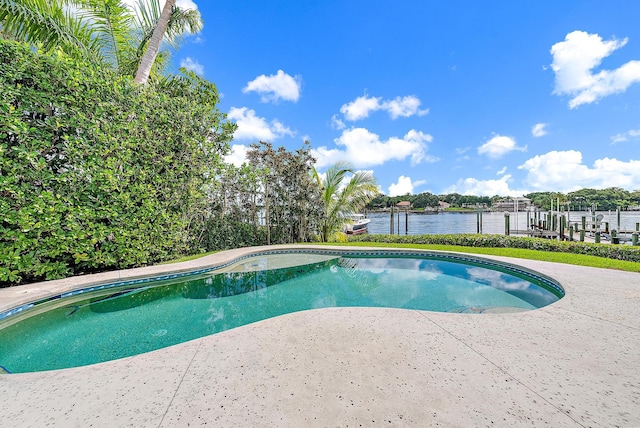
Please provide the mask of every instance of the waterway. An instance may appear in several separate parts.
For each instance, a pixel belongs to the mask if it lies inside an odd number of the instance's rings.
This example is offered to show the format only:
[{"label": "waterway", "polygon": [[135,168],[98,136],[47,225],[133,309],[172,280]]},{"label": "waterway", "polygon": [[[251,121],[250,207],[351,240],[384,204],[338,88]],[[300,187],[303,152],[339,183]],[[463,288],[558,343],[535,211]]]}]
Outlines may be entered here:
[{"label": "waterway", "polygon": [[[477,233],[478,229],[477,213],[473,212],[443,212],[434,214],[408,213],[408,219],[403,211],[394,215],[393,233],[404,235]],[[633,231],[640,220],[640,212],[621,212],[619,225],[616,211],[597,211],[595,215],[602,214],[601,224],[604,231],[604,223],[608,221],[610,229]],[[489,234],[505,234],[505,212],[482,212],[482,233]],[[390,213],[375,212],[367,215],[371,220],[368,230],[372,234],[390,234]],[[516,213],[510,213],[510,230],[526,230],[533,213],[520,212]],[[582,216],[586,217],[587,222],[591,221],[593,215],[589,212],[583,212],[571,211],[569,215],[570,224],[580,223]],[[545,213],[539,213],[540,218],[544,218]],[[406,232],[408,224],[408,233]]]}]

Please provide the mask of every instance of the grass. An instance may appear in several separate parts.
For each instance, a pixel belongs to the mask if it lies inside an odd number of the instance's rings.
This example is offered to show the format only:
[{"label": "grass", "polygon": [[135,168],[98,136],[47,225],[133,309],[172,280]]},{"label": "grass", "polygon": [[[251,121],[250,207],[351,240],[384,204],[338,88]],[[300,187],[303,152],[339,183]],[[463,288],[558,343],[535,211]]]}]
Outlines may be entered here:
[{"label": "grass", "polygon": [[171,260],[160,263],[161,265],[179,263],[189,261],[203,257],[212,254],[216,253],[221,251],[211,251],[209,252],[192,255],[186,256],[184,256],[174,260]]},{"label": "grass", "polygon": [[404,248],[458,252],[509,257],[543,261],[568,264],[591,267],[611,269],[633,272],[640,272],[640,263],[628,261],[617,260],[589,255],[542,251],[526,249],[506,248],[456,246],[450,245],[419,244],[383,243],[365,242],[353,242],[349,243],[329,243],[326,245],[335,245],[359,247]]}]

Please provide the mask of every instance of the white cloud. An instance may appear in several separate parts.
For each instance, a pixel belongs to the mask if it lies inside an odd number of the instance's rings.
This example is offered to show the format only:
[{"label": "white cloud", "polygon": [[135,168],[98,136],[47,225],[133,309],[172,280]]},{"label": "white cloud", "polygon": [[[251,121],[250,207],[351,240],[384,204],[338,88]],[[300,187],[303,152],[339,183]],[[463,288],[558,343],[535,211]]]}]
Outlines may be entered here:
[{"label": "white cloud", "polygon": [[381,97],[370,97],[366,95],[357,98],[353,101],[342,106],[340,112],[344,115],[346,120],[355,121],[367,118],[371,112],[382,110],[386,111],[393,120],[399,117],[409,117],[414,115],[423,116],[429,113],[429,109],[420,110],[421,101],[413,95],[401,97],[396,97],[395,99],[383,101]]},{"label": "white cloud", "polygon": [[[197,6],[194,1],[190,0],[176,0],[176,6],[182,9],[197,9]],[[161,4],[163,7],[166,2],[166,0],[165,1],[161,1]]]},{"label": "white cloud", "polygon": [[381,98],[377,97],[369,97],[365,95],[349,103],[342,106],[340,111],[348,121],[356,121],[368,117],[370,112],[378,110],[382,107],[380,103]]},{"label": "white cloud", "polygon": [[232,107],[228,114],[228,119],[235,122],[238,126],[234,134],[234,138],[239,140],[244,139],[249,139],[267,141],[272,141],[285,135],[295,136],[294,132],[275,119],[270,122],[261,117],[257,117],[254,110],[244,107],[240,108]]},{"label": "white cloud", "polygon": [[427,143],[432,141],[432,136],[412,129],[403,138],[393,137],[385,141],[380,140],[379,136],[363,128],[355,128],[344,130],[341,136],[335,140],[336,146],[344,148],[330,149],[324,146],[312,150],[312,154],[317,160],[317,167],[321,168],[342,160],[348,160],[357,167],[367,167],[382,164],[390,160],[403,160],[409,157],[413,166],[423,162],[434,162],[439,159],[427,154]]},{"label": "white cloud", "polygon": [[554,44],[551,49],[553,61],[551,66],[555,73],[555,87],[553,93],[559,95],[568,95],[572,97],[569,102],[569,107],[572,109],[582,104],[589,104],[611,94],[623,92],[632,84],[640,81],[640,61],[630,61],[613,70],[603,70],[594,74],[593,69],[599,66],[604,58],[625,45],[629,39],[618,40],[614,38],[605,42],[598,34],[589,34],[583,31],[574,31],[566,35],[565,40]]},{"label": "white cloud", "polygon": [[630,130],[624,133],[618,134],[612,137],[611,138],[611,144],[614,144],[619,142],[623,142],[640,137],[640,129],[636,130]]},{"label": "white cloud", "polygon": [[477,149],[478,154],[482,155],[486,155],[491,158],[495,159],[503,157],[506,154],[515,150],[526,151],[526,146],[522,147],[518,147],[515,140],[511,137],[499,135],[494,135],[493,137]]},{"label": "white cloud", "polygon": [[253,80],[247,83],[247,87],[243,88],[243,93],[252,92],[256,92],[261,95],[261,102],[277,102],[281,99],[288,101],[297,102],[300,96],[301,82],[301,77],[297,76],[293,77],[287,74],[282,70],[278,70],[276,75],[260,75]]},{"label": "white cloud", "polygon": [[416,96],[406,96],[404,97],[397,97],[393,100],[387,101],[383,103],[382,108],[388,112],[392,119],[395,119],[399,117],[409,117],[414,115],[423,116],[429,113],[429,109],[421,110],[419,109],[421,102]]},{"label": "white cloud", "polygon": [[389,187],[389,196],[398,196],[408,194],[414,194],[414,188],[426,183],[426,180],[418,180],[413,183],[411,177],[401,176],[398,179],[397,183],[391,184]]},{"label": "white cloud", "polygon": [[342,120],[337,117],[337,115],[333,115],[331,119],[331,126],[333,129],[342,130],[346,128],[346,126]]},{"label": "white cloud", "polygon": [[[192,9],[195,10],[199,10],[195,2],[191,0],[176,0],[176,6],[184,10]],[[138,11],[138,0],[123,0],[123,4],[124,3],[129,6],[132,10]],[[161,11],[164,6],[167,0],[160,0],[160,5]]]},{"label": "white cloud", "polygon": [[247,146],[238,144],[234,144],[231,148],[231,153],[224,157],[224,162],[232,164],[239,167],[240,166],[247,161],[246,155],[248,150]]},{"label": "white cloud", "polygon": [[582,153],[575,150],[567,151],[552,151],[545,154],[536,156],[528,160],[517,168],[527,171],[527,184],[536,190],[546,191],[551,190],[565,192],[573,191],[583,188],[596,188],[619,187],[630,189],[640,188],[640,160],[620,161],[616,159],[605,158],[595,160],[592,167],[582,164]]},{"label": "white cloud", "polygon": [[446,189],[444,193],[459,193],[465,195],[488,196],[500,195],[501,196],[522,196],[523,194],[530,193],[526,190],[512,190],[509,186],[509,181],[511,181],[511,175],[507,174],[498,179],[492,180],[479,180],[475,178],[467,178],[458,180],[456,184]]},{"label": "white cloud", "polygon": [[497,171],[496,175],[501,175],[505,174],[506,170],[507,172],[507,168],[505,165],[503,168],[498,171]]},{"label": "white cloud", "polygon": [[546,123],[539,123],[537,124],[536,124],[532,127],[531,132],[534,137],[541,137],[547,134],[547,132],[546,128],[548,124]]},{"label": "white cloud", "polygon": [[186,59],[181,60],[180,65],[180,67],[185,68],[191,71],[200,76],[204,76],[204,66],[199,63],[195,60],[194,60],[189,57],[184,58]]},{"label": "white cloud", "polygon": [[471,150],[471,147],[466,147],[462,148],[455,148],[455,152],[459,155],[456,159],[457,162],[465,161],[470,159],[470,157],[467,153]]}]

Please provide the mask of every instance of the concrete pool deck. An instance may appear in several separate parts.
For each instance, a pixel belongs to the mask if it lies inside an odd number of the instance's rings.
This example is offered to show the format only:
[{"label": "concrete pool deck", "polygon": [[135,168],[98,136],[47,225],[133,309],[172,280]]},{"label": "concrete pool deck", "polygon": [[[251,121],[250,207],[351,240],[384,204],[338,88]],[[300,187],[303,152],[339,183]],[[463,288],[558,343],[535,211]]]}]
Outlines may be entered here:
[{"label": "concrete pool deck", "polygon": [[[555,278],[567,293],[559,302],[538,310],[507,314],[453,314],[385,308],[330,308],[288,314],[149,353],[90,366],[46,372],[0,375],[0,426],[106,426],[164,427],[191,426],[543,426],[640,426],[640,274],[502,257],[480,256],[520,265]],[[0,290],[0,311],[56,290],[78,288],[98,277],[88,276]],[[166,265],[99,275],[101,280],[151,274],[221,262],[240,256],[249,249],[216,254],[180,265]]]}]

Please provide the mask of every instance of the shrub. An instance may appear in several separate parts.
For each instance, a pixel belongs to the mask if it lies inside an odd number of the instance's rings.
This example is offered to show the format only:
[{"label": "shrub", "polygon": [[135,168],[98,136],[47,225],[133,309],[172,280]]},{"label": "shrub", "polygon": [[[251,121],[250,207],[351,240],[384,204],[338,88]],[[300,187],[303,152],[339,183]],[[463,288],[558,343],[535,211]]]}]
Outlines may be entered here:
[{"label": "shrub", "polygon": [[215,175],[216,166],[227,149],[233,128],[215,108],[218,97],[214,86],[190,74],[139,87],[130,78],[101,70],[58,53],[47,55],[34,51],[22,44],[0,39],[0,214],[0,286],[116,268],[138,266],[174,257],[194,246],[191,231],[205,204],[200,188]]}]

